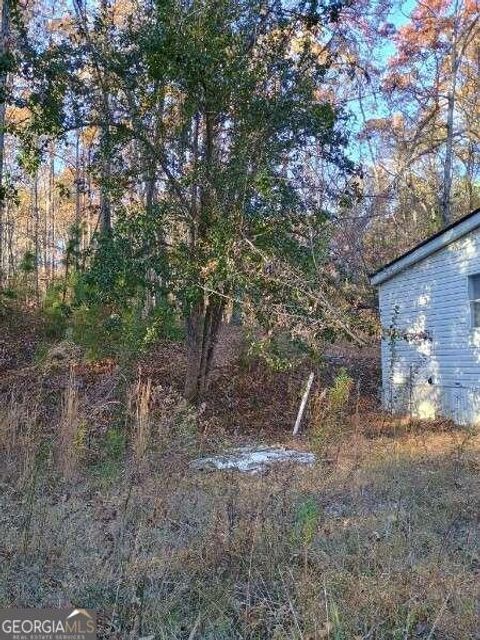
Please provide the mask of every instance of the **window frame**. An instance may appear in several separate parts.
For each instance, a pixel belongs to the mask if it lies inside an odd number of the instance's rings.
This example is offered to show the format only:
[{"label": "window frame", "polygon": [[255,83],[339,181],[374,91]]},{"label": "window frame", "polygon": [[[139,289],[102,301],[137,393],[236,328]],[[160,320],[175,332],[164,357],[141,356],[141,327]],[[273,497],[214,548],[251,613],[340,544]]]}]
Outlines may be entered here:
[{"label": "window frame", "polygon": [[480,305],[480,297],[476,298],[474,292],[475,287],[474,283],[474,279],[477,278],[478,280],[477,284],[479,289],[477,295],[480,295],[480,272],[468,274],[468,293],[470,316],[470,326],[472,330],[480,330],[480,316],[477,325],[475,322],[475,305]]}]

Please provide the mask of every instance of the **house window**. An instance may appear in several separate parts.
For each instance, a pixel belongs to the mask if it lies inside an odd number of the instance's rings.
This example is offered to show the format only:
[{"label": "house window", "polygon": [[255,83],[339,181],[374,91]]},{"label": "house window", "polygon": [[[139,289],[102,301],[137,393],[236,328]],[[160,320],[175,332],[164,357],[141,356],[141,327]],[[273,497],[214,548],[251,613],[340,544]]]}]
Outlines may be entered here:
[{"label": "house window", "polygon": [[480,328],[480,274],[476,274],[469,276],[469,293],[471,312],[471,322],[473,328]]}]

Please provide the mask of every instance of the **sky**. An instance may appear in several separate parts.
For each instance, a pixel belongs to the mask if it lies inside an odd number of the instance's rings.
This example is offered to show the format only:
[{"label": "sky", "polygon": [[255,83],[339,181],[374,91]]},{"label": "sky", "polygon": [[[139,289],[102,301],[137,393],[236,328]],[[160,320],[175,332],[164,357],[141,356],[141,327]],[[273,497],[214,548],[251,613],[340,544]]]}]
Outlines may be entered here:
[{"label": "sky", "polygon": [[396,26],[400,26],[406,22],[408,18],[416,4],[416,0],[405,0],[396,3],[398,5],[391,15],[391,20]]},{"label": "sky", "polygon": [[[397,5],[390,15],[390,21],[398,28],[402,26],[408,22],[411,13],[417,4],[416,0],[407,0],[401,1],[395,0],[395,4]],[[385,41],[385,56],[388,57],[395,51],[393,45]]]},{"label": "sky", "polygon": [[[393,0],[394,7],[388,17],[388,21],[392,23],[397,29],[401,27],[407,23],[413,10],[417,4],[417,0]],[[380,51],[378,52],[383,60],[387,60],[395,51],[393,36],[390,40],[386,39],[383,39]]]},{"label": "sky", "polygon": [[[349,148],[349,155],[353,161],[369,164],[372,159],[368,148],[361,142],[355,139],[355,135],[362,131],[364,123],[364,118],[359,105],[358,101],[354,100],[349,105],[349,109],[353,116],[352,129],[353,134]],[[417,4],[417,0],[394,0],[394,7],[388,17],[387,21],[393,23],[397,29],[408,23],[411,14]],[[386,117],[389,115],[389,110],[381,95],[375,94],[364,100],[363,109],[366,119]],[[390,39],[384,38],[381,39],[378,49],[372,53],[378,63],[382,65],[387,63],[388,59],[394,55],[395,51],[394,37]]]}]

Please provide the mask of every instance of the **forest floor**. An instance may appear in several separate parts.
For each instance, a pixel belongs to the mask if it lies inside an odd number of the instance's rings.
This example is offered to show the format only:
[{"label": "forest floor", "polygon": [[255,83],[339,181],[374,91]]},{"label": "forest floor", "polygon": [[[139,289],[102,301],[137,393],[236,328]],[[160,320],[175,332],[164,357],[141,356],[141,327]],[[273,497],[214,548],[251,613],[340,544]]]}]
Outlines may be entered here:
[{"label": "forest floor", "polygon": [[[344,347],[331,350],[319,375],[302,436],[293,440],[291,431],[308,368],[278,373],[245,354],[240,330],[224,328],[210,392],[204,406],[195,411],[184,403],[180,395],[185,359],[181,344],[160,344],[128,372],[111,359],[87,364],[76,346],[66,342],[43,344],[41,320],[23,315],[3,321],[0,339],[0,603],[4,606],[56,607],[73,605],[98,610],[101,637],[121,640],[266,639],[480,639],[480,438],[477,432],[456,428],[446,423],[423,424],[386,417],[377,407],[378,363],[375,350],[359,352]],[[312,467],[278,467],[262,475],[194,471],[189,463],[200,454],[224,450],[232,444],[277,443],[315,451],[319,462]],[[331,385],[340,366],[345,366],[354,380],[347,405],[330,412],[318,403],[321,388]]]}]

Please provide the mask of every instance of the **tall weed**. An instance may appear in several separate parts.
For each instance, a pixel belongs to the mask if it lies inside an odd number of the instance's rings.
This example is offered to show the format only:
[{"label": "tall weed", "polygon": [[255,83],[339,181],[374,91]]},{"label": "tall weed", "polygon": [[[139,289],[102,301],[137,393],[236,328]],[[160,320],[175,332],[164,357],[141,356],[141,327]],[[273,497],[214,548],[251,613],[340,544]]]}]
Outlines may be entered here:
[{"label": "tall weed", "polygon": [[78,467],[80,462],[84,455],[86,442],[86,422],[80,407],[77,386],[73,367],[71,367],[66,387],[62,398],[61,409],[58,431],[57,453],[59,466],[65,479],[70,479]]},{"label": "tall weed", "polygon": [[318,392],[313,400],[311,422],[312,426],[311,437],[313,447],[318,451],[323,453],[333,447],[338,447],[351,429],[351,423],[348,414],[348,405],[353,385],[353,381],[346,370],[341,368],[335,378],[333,384],[326,392]]}]

